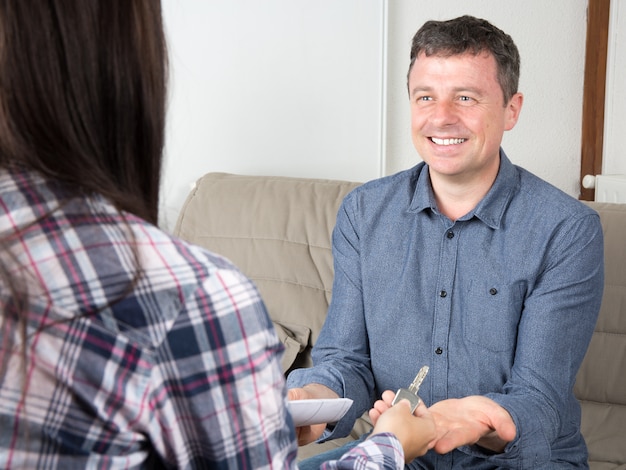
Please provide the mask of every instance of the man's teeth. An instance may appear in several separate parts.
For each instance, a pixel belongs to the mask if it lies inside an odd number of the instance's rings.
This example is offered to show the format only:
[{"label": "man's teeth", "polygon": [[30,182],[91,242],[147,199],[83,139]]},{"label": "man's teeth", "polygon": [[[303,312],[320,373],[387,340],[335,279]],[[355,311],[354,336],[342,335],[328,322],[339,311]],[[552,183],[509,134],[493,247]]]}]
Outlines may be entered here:
[{"label": "man's teeth", "polygon": [[435,144],[440,145],[450,145],[463,143],[466,139],[459,138],[443,139],[438,138],[434,137],[431,137],[431,139]]}]

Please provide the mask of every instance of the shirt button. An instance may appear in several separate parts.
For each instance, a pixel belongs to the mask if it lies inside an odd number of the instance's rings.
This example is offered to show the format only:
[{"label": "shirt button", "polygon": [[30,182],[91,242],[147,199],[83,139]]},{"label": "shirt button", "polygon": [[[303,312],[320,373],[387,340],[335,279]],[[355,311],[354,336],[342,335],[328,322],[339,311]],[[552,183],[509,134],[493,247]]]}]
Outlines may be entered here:
[{"label": "shirt button", "polygon": [[445,290],[441,290],[439,295],[441,296],[439,297],[445,298],[447,296],[447,292]]},{"label": "shirt button", "polygon": [[448,239],[451,239],[455,237],[453,236],[455,236],[453,231],[448,231],[446,235]]},{"label": "shirt button", "polygon": [[492,295],[496,295],[498,291],[497,290],[497,289],[492,287],[489,291],[490,294]]},{"label": "shirt button", "polygon": [[443,352],[443,351],[441,347],[437,347],[439,348],[436,348],[435,352],[437,355],[441,355]]}]

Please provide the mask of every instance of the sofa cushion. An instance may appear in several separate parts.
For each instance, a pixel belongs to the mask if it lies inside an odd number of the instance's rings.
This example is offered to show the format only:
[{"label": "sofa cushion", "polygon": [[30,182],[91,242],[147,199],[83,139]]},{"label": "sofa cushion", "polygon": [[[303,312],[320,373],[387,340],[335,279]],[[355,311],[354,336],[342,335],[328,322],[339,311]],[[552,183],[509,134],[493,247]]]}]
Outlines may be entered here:
[{"label": "sofa cushion", "polygon": [[199,179],[185,202],[174,231],[175,235],[226,257],[241,269],[257,286],[279,334],[287,349],[283,363],[285,372],[294,367],[307,367],[311,365],[310,350],[318,336],[325,318],[331,294],[333,275],[331,236],[338,208],[345,195],[360,183],[302,178],[249,176],[220,173],[209,173]]},{"label": "sofa cushion", "polygon": [[578,375],[574,391],[582,406],[582,431],[588,445],[590,466],[593,470],[626,469],[626,204],[600,203],[593,202],[588,204],[600,213],[605,239],[605,288],[600,313],[590,345]]}]

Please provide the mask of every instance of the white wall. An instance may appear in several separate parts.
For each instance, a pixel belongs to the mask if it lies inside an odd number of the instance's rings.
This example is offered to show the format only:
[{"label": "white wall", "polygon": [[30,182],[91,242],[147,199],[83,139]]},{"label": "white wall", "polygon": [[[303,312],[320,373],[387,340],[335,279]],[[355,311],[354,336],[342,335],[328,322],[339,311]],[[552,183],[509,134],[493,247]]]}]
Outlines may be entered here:
[{"label": "white wall", "polygon": [[511,35],[518,45],[522,58],[520,89],[525,95],[525,104],[517,127],[505,135],[504,148],[512,160],[577,197],[580,161],[583,76],[587,0],[437,0],[162,0],[171,56],[171,94],[162,195],[161,225],[167,229],[172,227],[192,181],[208,171],[319,177],[363,181],[407,168],[420,161],[409,138],[409,110],[405,84],[411,37],[421,24],[428,19],[445,19],[468,13],[488,19]]},{"label": "white wall", "polygon": [[347,179],[360,181],[374,178],[381,174],[382,130],[382,0],[163,0],[163,12],[169,44],[171,77],[166,152],[161,199],[161,226],[172,228],[192,182],[208,171]]}]

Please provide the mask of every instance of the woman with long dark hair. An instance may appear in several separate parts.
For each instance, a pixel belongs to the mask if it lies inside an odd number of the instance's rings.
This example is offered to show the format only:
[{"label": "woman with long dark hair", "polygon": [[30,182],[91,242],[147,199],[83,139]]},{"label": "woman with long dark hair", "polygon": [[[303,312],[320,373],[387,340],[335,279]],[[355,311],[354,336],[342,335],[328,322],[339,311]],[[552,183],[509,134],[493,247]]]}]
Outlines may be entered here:
[{"label": "woman with long dark hair", "polygon": [[0,467],[5,468],[178,466],[183,467],[216,464],[234,467],[246,461],[254,468],[293,459],[296,449],[284,407],[282,375],[276,354],[280,347],[258,295],[252,284],[225,260],[172,238],[156,228],[159,184],[164,135],[167,62],[160,2],[152,0],[5,0],[0,2],[0,295],[2,331],[0,342]]},{"label": "woman with long dark hair", "polygon": [[[0,468],[277,468],[294,467],[297,448],[292,422],[285,408],[286,392],[280,362],[282,349],[255,286],[225,259],[171,237],[156,227],[159,185],[164,136],[167,60],[160,2],[155,0],[0,0]],[[424,436],[413,447],[424,453],[428,440]]]}]

